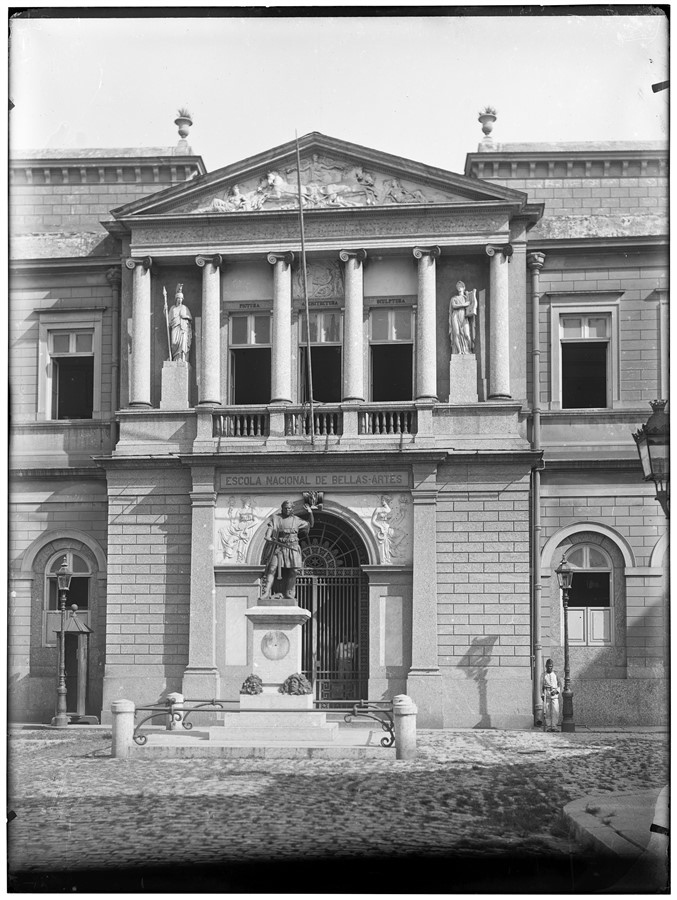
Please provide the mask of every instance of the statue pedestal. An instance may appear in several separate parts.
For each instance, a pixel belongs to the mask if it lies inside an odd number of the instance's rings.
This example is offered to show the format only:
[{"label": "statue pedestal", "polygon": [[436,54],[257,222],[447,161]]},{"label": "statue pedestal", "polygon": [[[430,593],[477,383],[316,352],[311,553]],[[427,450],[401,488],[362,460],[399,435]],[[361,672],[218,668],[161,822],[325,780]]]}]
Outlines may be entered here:
[{"label": "statue pedestal", "polygon": [[255,697],[262,698],[259,706],[269,708],[278,700],[287,697],[291,700],[296,700],[296,708],[307,708],[305,698],[309,696],[312,706],[312,695],[302,695],[296,696],[279,694],[278,689],[289,676],[301,671],[302,627],[312,614],[289,600],[288,604],[282,599],[272,598],[268,601],[260,601],[258,605],[247,610],[245,614],[253,626],[252,673],[259,676],[263,683],[263,693],[249,697],[252,701]]},{"label": "statue pedestal", "polygon": [[310,611],[300,608],[295,602],[273,597],[269,600],[260,600],[258,606],[248,609],[245,614],[253,625],[253,672],[263,680],[263,692],[255,695],[240,694],[240,712],[227,712],[223,714],[223,725],[209,728],[210,740],[250,743],[260,746],[290,745],[294,746],[331,744],[338,736],[338,723],[327,723],[325,712],[313,712],[313,694],[280,694],[278,689],[290,675],[300,673],[302,627],[311,617]]},{"label": "statue pedestal", "polygon": [[190,408],[189,396],[191,365],[185,361],[178,360],[174,361],[164,361],[162,371],[160,409],[173,410],[181,410]]},{"label": "statue pedestal", "polygon": [[450,361],[450,384],[449,403],[478,403],[477,376],[477,360],[475,354],[452,354]]}]

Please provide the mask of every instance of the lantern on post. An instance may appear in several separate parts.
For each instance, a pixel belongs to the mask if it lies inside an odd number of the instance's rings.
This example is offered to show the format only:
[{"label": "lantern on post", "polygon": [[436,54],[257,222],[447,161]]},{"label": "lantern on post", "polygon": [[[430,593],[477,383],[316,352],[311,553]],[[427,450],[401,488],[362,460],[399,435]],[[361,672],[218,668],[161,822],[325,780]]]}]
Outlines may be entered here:
[{"label": "lantern on post", "polygon": [[61,622],[58,647],[58,673],[57,692],[56,715],[52,722],[55,727],[67,727],[69,723],[67,712],[67,695],[65,665],[65,638],[66,616],[66,604],[72,576],[72,572],[68,566],[67,556],[64,556],[62,563],[57,573],[57,586],[59,597],[60,618]]},{"label": "lantern on post", "polygon": [[665,412],[667,400],[653,400],[651,406],[653,411],[646,423],[633,436],[636,443],[645,481],[653,481],[655,486],[656,498],[660,504],[666,517],[669,518],[669,414]]},{"label": "lantern on post", "polygon": [[562,732],[575,732],[575,728],[573,704],[573,693],[571,689],[569,652],[568,609],[569,593],[571,589],[573,578],[573,572],[563,556],[559,567],[555,570],[558,578],[559,587],[562,593],[562,597],[564,617],[564,688],[562,696],[563,700],[563,715],[561,728]]}]

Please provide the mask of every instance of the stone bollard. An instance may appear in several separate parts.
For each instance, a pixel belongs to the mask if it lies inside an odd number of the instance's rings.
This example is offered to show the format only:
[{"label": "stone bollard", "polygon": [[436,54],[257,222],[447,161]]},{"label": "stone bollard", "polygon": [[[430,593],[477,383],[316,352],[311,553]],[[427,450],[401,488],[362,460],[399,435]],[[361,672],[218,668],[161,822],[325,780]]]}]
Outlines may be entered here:
[{"label": "stone bollard", "polygon": [[183,730],[182,725],[184,716],[182,711],[177,710],[176,706],[184,702],[184,696],[178,692],[173,692],[168,695],[166,700],[169,710],[168,721],[166,726],[166,730],[171,731]]},{"label": "stone bollard", "polygon": [[127,758],[131,753],[133,745],[134,721],[135,705],[133,701],[122,699],[111,702],[112,718],[112,758]]},{"label": "stone bollard", "polygon": [[417,753],[416,744],[416,721],[417,707],[411,698],[406,695],[396,695],[393,700],[394,726],[396,754],[396,759],[409,760],[416,758]]}]

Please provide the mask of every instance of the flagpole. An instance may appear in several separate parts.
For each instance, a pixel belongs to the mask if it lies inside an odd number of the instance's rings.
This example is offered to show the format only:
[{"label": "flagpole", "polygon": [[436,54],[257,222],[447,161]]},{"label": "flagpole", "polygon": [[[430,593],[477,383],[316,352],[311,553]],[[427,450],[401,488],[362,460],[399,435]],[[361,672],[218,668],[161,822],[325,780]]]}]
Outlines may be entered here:
[{"label": "flagpole", "polygon": [[311,444],[314,445],[314,417],[312,367],[310,333],[309,306],[307,284],[307,274],[302,194],[301,181],[300,155],[297,131],[295,134],[296,144],[297,174],[301,247],[303,286],[305,306],[307,346],[307,365],[309,394],[311,437]]}]

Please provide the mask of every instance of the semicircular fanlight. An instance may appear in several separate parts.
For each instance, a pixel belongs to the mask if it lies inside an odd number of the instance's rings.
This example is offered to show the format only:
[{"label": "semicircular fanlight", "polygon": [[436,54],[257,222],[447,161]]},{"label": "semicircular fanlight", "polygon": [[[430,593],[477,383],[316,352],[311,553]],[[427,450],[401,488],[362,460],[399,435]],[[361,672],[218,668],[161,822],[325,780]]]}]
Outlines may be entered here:
[{"label": "semicircular fanlight", "polygon": [[353,527],[333,516],[318,511],[315,515],[315,524],[311,529],[307,540],[301,542],[304,569],[329,569],[340,570],[346,568],[356,568],[368,562],[367,554],[363,542]]}]

